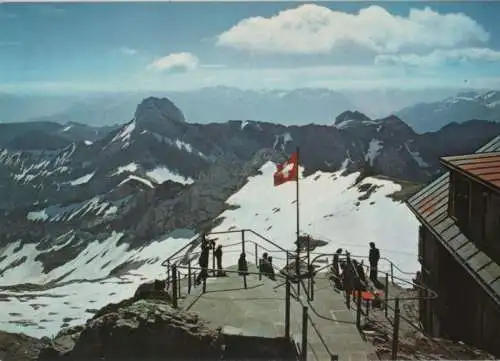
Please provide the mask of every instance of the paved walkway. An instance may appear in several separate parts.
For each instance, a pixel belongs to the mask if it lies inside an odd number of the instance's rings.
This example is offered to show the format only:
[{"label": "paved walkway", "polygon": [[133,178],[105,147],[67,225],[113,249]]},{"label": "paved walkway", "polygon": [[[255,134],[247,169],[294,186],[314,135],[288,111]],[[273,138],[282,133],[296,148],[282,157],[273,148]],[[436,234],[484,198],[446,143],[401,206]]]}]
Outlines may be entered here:
[{"label": "paved walkway", "polygon": [[[273,289],[283,281],[272,282],[264,276],[260,282],[257,275],[248,275],[247,280],[247,290],[243,289],[243,278],[234,273],[228,273],[228,277],[212,278],[207,279],[207,292],[202,294],[202,286],[192,289],[191,293],[179,303],[182,308],[199,314],[201,318],[207,321],[214,327],[222,327],[224,332],[263,337],[284,337],[285,301],[285,286]],[[315,300],[308,305],[310,318],[308,324],[308,356],[307,360],[330,361],[332,355],[338,355],[340,361],[377,360],[372,344],[363,340],[355,324],[355,312],[347,309],[343,295],[334,291],[328,280],[319,277],[315,286]],[[302,337],[302,305],[292,298],[291,305],[291,319],[290,326],[291,336],[300,346]],[[323,342],[315,330],[314,326],[318,329]],[[250,271],[255,270],[254,266],[249,265]],[[186,294],[187,288],[181,291]],[[303,297],[302,302],[307,303]]]}]

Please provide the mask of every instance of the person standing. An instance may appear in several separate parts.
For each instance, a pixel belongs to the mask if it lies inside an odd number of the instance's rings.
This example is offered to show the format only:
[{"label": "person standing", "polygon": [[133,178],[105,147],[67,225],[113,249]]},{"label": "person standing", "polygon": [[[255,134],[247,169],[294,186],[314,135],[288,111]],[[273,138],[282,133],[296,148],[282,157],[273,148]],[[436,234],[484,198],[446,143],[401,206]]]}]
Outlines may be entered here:
[{"label": "person standing", "polygon": [[210,245],[205,235],[202,236],[201,253],[198,262],[201,269],[201,270],[195,282],[195,286],[200,284],[202,280],[206,279],[208,276],[209,254],[210,249]]},{"label": "person standing", "polygon": [[370,248],[369,255],[370,270],[370,274],[369,278],[373,282],[377,284],[378,282],[378,264],[380,257],[380,253],[378,247],[377,249],[374,242],[370,242],[369,244]]},{"label": "person standing", "polygon": [[220,276],[223,274],[222,269],[222,256],[223,254],[222,249],[222,245],[218,245],[215,251],[214,252],[217,264],[217,275]]}]

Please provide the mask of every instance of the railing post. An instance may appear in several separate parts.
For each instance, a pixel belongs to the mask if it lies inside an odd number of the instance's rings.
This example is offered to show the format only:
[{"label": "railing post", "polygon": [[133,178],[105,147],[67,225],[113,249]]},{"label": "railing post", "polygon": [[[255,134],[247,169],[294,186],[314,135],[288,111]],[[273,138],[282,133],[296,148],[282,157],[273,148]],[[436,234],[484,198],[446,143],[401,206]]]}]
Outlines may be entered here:
[{"label": "railing post", "polygon": [[180,271],[177,272],[178,276],[177,278],[178,284],[178,297],[180,300],[181,296],[181,275]]},{"label": "railing post", "polygon": [[215,250],[216,249],[212,250],[212,274],[214,278],[216,276],[215,261]]},{"label": "railing post", "polygon": [[289,340],[290,338],[290,313],[291,289],[290,280],[288,274],[286,277],[285,299],[285,339]]},{"label": "railing post", "polygon": [[302,361],[306,361],[307,359],[307,351],[308,323],[308,308],[307,306],[303,306],[302,319],[302,336],[301,359]]},{"label": "railing post", "polygon": [[394,275],[393,264],[391,261],[390,266],[391,280],[391,284],[394,285]]},{"label": "railing post", "polygon": [[174,308],[177,308],[178,306],[178,298],[177,300],[178,295],[177,286],[178,288],[177,277],[177,268],[175,264],[173,265],[172,266],[172,303]]},{"label": "railing post", "polygon": [[247,275],[245,274],[243,274],[244,288],[245,289],[247,289]]},{"label": "railing post", "polygon": [[384,308],[385,316],[387,319],[388,313],[388,303],[389,285],[389,276],[387,272],[385,275],[385,279],[384,296]]},{"label": "railing post", "polygon": [[171,266],[170,264],[170,260],[168,260],[167,263],[167,280],[170,284],[170,270]]},{"label": "railing post", "polygon": [[189,260],[188,265],[188,293],[189,295],[191,290],[192,284],[192,278],[191,263]]},{"label": "railing post", "polygon": [[310,300],[313,301],[314,301],[314,280],[313,273],[311,273],[310,284]]},{"label": "railing post", "polygon": [[396,298],[395,301],[394,321],[393,330],[392,351],[391,359],[394,360],[398,359],[397,358],[398,348],[398,343],[399,331],[400,315],[399,302],[399,298]]},{"label": "railing post", "polygon": [[362,305],[361,300],[361,293],[359,289],[357,290],[356,305],[356,325],[359,330],[361,327],[361,309]]},{"label": "railing post", "polygon": [[258,263],[258,247],[257,243],[254,243],[254,247],[255,259],[255,264],[257,267]]},{"label": "railing post", "polygon": [[203,277],[203,293],[206,293],[206,281],[207,277]]},{"label": "railing post", "polygon": [[242,243],[242,253],[245,253],[245,230],[243,230],[241,231]]},{"label": "railing post", "polygon": [[259,260],[258,265],[258,271],[259,281],[262,280],[261,264],[262,263],[261,260]]}]

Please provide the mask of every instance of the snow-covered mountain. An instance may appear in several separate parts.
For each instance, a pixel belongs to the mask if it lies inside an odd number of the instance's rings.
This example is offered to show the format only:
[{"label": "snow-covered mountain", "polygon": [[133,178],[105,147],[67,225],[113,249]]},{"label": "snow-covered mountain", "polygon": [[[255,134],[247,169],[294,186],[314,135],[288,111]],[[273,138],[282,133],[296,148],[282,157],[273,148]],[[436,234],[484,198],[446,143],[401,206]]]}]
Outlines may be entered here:
[{"label": "snow-covered mountain", "polygon": [[403,109],[396,114],[415,130],[420,133],[435,131],[453,122],[460,123],[465,121],[477,119],[493,121],[497,122],[500,121],[500,91],[487,91],[485,92],[465,92],[445,99],[440,101],[425,103],[420,103]]},{"label": "snow-covered mountain", "polygon": [[[14,148],[9,142],[0,151],[0,303],[0,327],[40,335],[55,333],[59,327],[80,322],[106,303],[130,296],[142,281],[164,274],[160,262],[202,231],[244,227],[253,229],[290,249],[293,243],[293,187],[289,183],[275,189],[272,185],[273,163],[282,162],[295,147],[300,147],[303,172],[301,197],[303,231],[329,242],[324,248],[328,253],[338,246],[347,246],[354,253],[363,253],[367,242],[374,240],[386,254],[410,271],[416,270],[415,246],[417,225],[402,203],[387,196],[408,192],[389,179],[405,179],[415,182],[425,182],[440,171],[438,156],[470,152],[500,132],[500,124],[477,121],[451,125],[437,132],[419,135],[397,117],[371,119],[359,112],[343,112],[329,125],[286,126],[274,123],[235,120],[224,123],[201,124],[187,122],[181,110],[171,100],[149,97],[142,101],[129,121],[94,142],[77,141],[58,149],[44,147],[44,142],[36,143],[38,148]],[[231,262],[237,253],[227,251],[227,262]],[[221,243],[232,241],[221,236]]]},{"label": "snow-covered mountain", "polygon": [[[139,284],[152,279],[164,277],[165,271],[161,264],[164,259],[193,239],[194,234],[188,230],[179,230],[161,236],[148,244],[134,249],[126,242],[122,242],[125,232],[113,232],[104,239],[95,238],[86,242],[75,242],[76,232],[71,231],[48,244],[39,243],[23,244],[17,241],[8,245],[1,251],[0,262],[2,307],[0,311],[0,328],[9,331],[21,331],[34,336],[53,335],[62,327],[81,323],[98,309],[111,302],[116,302],[132,296]],[[416,271],[418,262],[416,258],[417,222],[402,202],[395,202],[388,196],[402,188],[393,182],[369,177],[357,183],[358,173],[343,176],[343,169],[333,173],[317,172],[301,179],[301,195],[302,231],[329,243],[319,251],[331,253],[339,246],[349,249],[354,254],[365,254],[369,240],[377,242],[383,254],[403,266],[405,271]],[[294,185],[290,183],[277,188],[273,187],[272,176],[276,166],[271,162],[266,162],[255,175],[248,178],[246,184],[227,199],[229,209],[219,215],[219,224],[213,231],[243,228],[250,228],[270,238],[281,246],[292,249],[295,229]],[[60,257],[69,243],[80,248],[79,255],[59,265],[49,258]],[[228,265],[233,264],[239,255],[240,245],[225,248],[223,262]],[[225,246],[239,241],[238,236],[221,236],[218,241]],[[284,260],[278,256],[274,259],[277,265],[284,265]],[[270,247],[255,236],[254,240],[266,247]],[[317,196],[319,191],[322,195],[320,200]]]}]

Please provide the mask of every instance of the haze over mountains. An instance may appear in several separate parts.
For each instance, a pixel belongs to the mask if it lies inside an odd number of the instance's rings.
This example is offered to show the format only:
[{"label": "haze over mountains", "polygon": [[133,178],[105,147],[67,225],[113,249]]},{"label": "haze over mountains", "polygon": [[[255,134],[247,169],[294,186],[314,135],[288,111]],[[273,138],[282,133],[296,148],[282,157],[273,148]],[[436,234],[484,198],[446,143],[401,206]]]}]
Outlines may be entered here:
[{"label": "haze over mountains", "polygon": [[[418,131],[436,130],[455,119],[451,113],[449,117],[441,117],[444,113],[434,114],[433,108],[443,108],[439,104],[448,97],[456,95],[458,90],[448,89],[357,91],[347,90],[343,91],[315,88],[288,90],[249,91],[236,88],[219,86],[183,92],[118,93],[56,96],[48,95],[34,95],[28,96],[0,94],[0,122],[14,122],[32,120],[57,122],[63,124],[70,122],[99,126],[121,123],[126,119],[130,119],[138,103],[147,96],[167,97],[180,107],[189,121],[202,123],[223,122],[233,119],[239,119],[276,122],[288,125],[296,125],[312,123],[321,124],[331,124],[337,115],[347,110],[357,110],[371,117],[379,118],[395,113],[399,115]],[[464,106],[471,111],[454,110],[459,104],[448,112],[464,115],[458,119],[468,120],[470,116],[485,116],[487,120],[494,120],[497,112],[480,111],[484,105],[475,106],[471,103]],[[480,95],[485,92],[475,92]],[[419,104],[424,102],[432,104]]]}]

